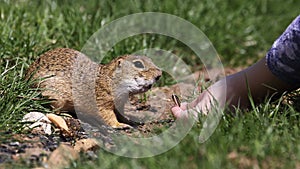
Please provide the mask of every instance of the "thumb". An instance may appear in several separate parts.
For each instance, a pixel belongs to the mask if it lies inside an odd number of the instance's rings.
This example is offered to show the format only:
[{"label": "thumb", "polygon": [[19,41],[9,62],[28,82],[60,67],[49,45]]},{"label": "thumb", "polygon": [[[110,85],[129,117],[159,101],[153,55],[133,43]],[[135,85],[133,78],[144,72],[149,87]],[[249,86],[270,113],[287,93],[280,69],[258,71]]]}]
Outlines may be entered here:
[{"label": "thumb", "polygon": [[188,115],[186,110],[187,108],[187,103],[183,103],[182,102],[181,107],[177,106],[173,106],[171,109],[172,113],[176,118],[180,118],[187,117],[187,115]]}]

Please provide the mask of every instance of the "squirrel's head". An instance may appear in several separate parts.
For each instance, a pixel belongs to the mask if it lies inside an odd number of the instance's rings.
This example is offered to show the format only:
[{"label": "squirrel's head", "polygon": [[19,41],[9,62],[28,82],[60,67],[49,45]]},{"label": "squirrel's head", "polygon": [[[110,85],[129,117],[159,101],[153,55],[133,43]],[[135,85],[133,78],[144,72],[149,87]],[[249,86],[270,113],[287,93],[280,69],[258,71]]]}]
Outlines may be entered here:
[{"label": "squirrel's head", "polygon": [[117,90],[123,90],[123,92],[128,92],[129,94],[133,94],[145,92],[150,89],[153,84],[161,77],[162,73],[162,71],[153,63],[151,59],[145,56],[130,55],[126,55],[117,58],[113,61],[115,65],[115,68],[112,79],[116,85]]}]

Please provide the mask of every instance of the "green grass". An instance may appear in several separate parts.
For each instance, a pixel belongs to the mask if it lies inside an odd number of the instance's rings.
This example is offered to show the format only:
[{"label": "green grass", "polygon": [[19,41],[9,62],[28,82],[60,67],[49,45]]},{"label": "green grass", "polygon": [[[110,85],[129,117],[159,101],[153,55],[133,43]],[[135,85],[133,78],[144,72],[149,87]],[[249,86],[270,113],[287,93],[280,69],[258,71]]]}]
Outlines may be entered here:
[{"label": "green grass", "polygon": [[[67,47],[80,50],[91,35],[104,25],[116,19],[133,13],[150,11],[174,14],[187,20],[199,27],[208,37],[212,41],[225,66],[247,66],[262,57],[270,47],[273,41],[283,32],[286,27],[299,13],[300,0],[254,0],[250,1],[230,0],[174,0],[158,1],[160,0],[144,1],[135,0],[127,1],[111,1],[107,0],[99,1],[32,1],[26,0],[18,1],[0,0],[0,117],[0,131],[6,131],[21,132],[19,121],[25,113],[36,110],[44,112],[51,111],[43,106],[47,101],[40,99],[39,92],[30,88],[30,83],[24,80],[24,74],[29,65],[40,54],[50,49],[58,47]],[[99,159],[91,160],[84,156],[72,163],[72,168],[243,168],[241,163],[248,160],[251,164],[269,168],[295,168],[296,164],[300,166],[299,119],[299,104],[284,105],[280,102],[266,102],[247,111],[237,111],[235,116],[225,115],[214,133],[206,143],[200,144],[197,139],[201,129],[200,124],[194,126],[190,133],[175,147],[169,151],[155,157],[140,159],[133,159],[115,156],[103,150],[99,151]],[[117,44],[109,54],[108,60],[118,55],[124,54],[151,47],[157,47],[180,55],[195,71],[201,67],[201,62],[193,57],[192,51],[182,44],[167,37],[152,35],[131,37]],[[229,160],[227,155],[233,152],[238,154],[238,158]],[[166,80],[164,84],[170,83]]]}]

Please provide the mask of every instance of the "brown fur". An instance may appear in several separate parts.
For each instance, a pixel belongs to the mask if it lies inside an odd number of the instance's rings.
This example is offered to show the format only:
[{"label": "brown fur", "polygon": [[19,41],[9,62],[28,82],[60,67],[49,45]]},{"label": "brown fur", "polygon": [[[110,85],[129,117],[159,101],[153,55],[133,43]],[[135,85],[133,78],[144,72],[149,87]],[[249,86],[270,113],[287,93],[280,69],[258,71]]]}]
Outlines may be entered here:
[{"label": "brown fur", "polygon": [[[124,55],[113,60],[108,64],[104,65],[95,63],[83,54],[76,50],[65,48],[58,48],[47,52],[42,55],[29,67],[26,78],[33,77],[33,79],[45,78],[35,85],[47,90],[42,90],[42,95],[54,100],[52,107],[59,111],[80,112],[90,118],[95,118],[97,122],[100,118],[107,124],[115,128],[121,128],[128,127],[128,124],[120,123],[117,118],[118,113],[123,113],[124,105],[127,100],[129,95],[147,91],[151,86],[161,75],[161,70],[155,66],[149,58],[142,56]],[[142,68],[135,66],[136,61],[143,63],[144,68]]]}]

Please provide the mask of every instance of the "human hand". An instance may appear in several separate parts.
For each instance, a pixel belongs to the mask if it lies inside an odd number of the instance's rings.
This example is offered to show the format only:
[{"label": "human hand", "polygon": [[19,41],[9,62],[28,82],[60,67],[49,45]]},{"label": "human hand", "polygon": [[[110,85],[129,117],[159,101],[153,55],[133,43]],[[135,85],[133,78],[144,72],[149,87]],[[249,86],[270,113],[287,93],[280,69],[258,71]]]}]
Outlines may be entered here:
[{"label": "human hand", "polygon": [[226,97],[226,88],[227,90],[226,83],[226,79],[222,79],[211,86],[206,90],[199,95],[195,100],[190,103],[182,103],[180,107],[176,105],[171,108],[171,110],[174,116],[179,119],[183,118],[187,118],[189,114],[187,113],[192,112],[194,117],[198,117],[198,113],[201,113],[207,115],[212,109],[213,108],[224,108]]},{"label": "human hand", "polygon": [[180,119],[187,118],[188,116],[186,109],[187,111],[187,103],[182,103],[180,107],[177,105],[173,106],[171,109],[172,112],[175,117]]}]

